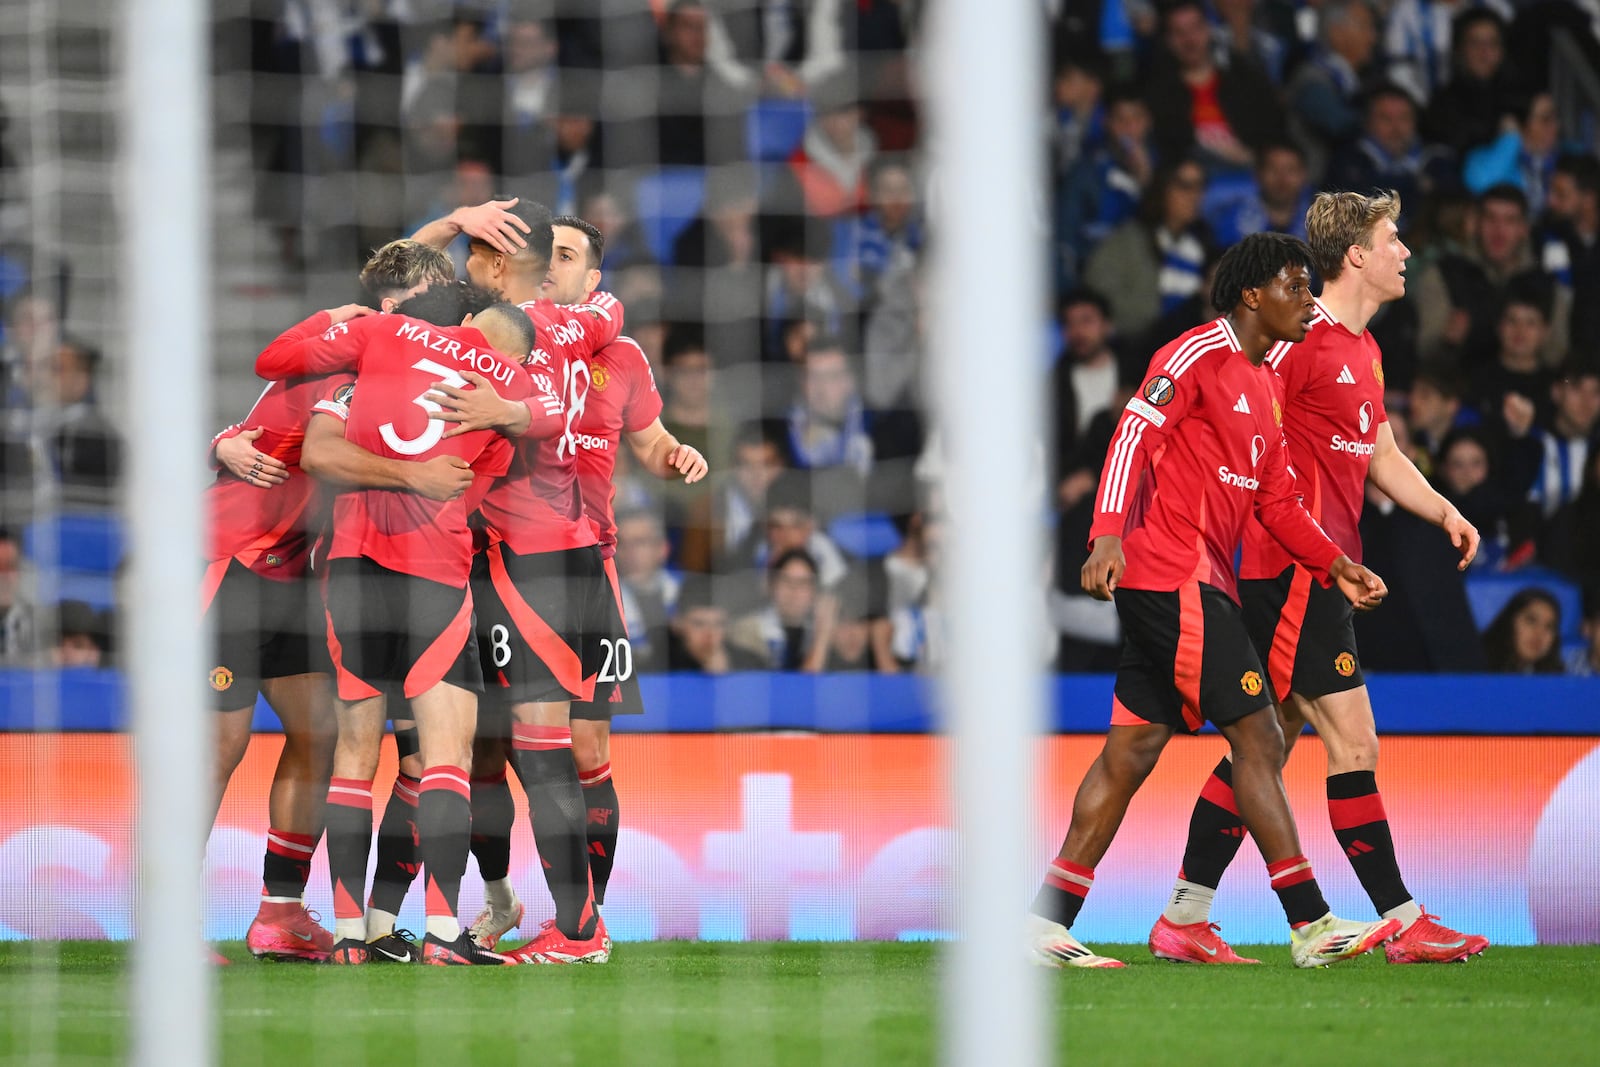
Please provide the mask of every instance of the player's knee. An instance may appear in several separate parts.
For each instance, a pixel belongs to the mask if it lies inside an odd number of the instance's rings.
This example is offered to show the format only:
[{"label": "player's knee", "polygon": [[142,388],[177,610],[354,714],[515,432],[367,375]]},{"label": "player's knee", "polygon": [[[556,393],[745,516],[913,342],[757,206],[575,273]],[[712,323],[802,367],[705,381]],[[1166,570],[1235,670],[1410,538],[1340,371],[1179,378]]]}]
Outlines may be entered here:
[{"label": "player's knee", "polygon": [[1151,731],[1140,733],[1114,746],[1108,745],[1102,754],[1102,764],[1113,779],[1127,786],[1135,787],[1144,781],[1156,765],[1167,739],[1164,733]]},{"label": "player's knee", "polygon": [[580,773],[595,770],[609,762],[609,733],[608,724],[585,720],[575,720],[572,725],[573,753],[576,766]]},{"label": "player's knee", "polygon": [[1266,712],[1256,712],[1238,721],[1228,733],[1235,763],[1243,761],[1264,763],[1276,771],[1281,769],[1287,755],[1284,732],[1276,716]]}]

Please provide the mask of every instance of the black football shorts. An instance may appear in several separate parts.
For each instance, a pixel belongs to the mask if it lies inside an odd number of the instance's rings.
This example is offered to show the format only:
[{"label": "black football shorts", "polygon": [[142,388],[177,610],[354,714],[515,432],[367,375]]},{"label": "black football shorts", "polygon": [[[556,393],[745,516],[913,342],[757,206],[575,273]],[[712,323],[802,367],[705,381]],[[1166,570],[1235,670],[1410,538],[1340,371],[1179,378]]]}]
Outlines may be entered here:
[{"label": "black football shorts", "polygon": [[594,700],[576,701],[571,706],[571,718],[606,722],[614,715],[642,714],[644,710],[631,645],[628,639],[619,578],[613,558],[606,558],[602,562],[609,592],[608,602],[611,606],[610,633],[616,635],[598,637],[601,644],[602,664],[596,679]]},{"label": "black football shorts", "polygon": [[304,577],[286,580],[266,579],[234,559],[210,562],[202,592],[202,621],[214,627],[212,664],[207,674],[215,711],[234,711],[254,706],[262,681],[268,679],[329,671],[325,623],[320,592],[314,578]]},{"label": "black football shorts", "polygon": [[1259,656],[1265,661],[1274,691],[1282,696],[1292,692],[1309,699],[1357,688],[1365,684],[1356,643],[1351,604],[1337,588],[1325,588],[1303,567],[1292,564],[1275,578],[1241,581],[1240,592],[1246,628]]},{"label": "black football shorts", "polygon": [[328,646],[334,665],[339,698],[350,702],[399,690],[406,699],[414,698],[442,682],[480,693],[483,685],[473,625],[473,600],[470,587],[461,588],[394,571],[365,558],[342,558],[329,561],[327,586]]},{"label": "black football shorts", "polygon": [[478,606],[478,634],[483,676],[491,694],[496,690],[512,704],[593,699],[597,680],[615,654],[617,611],[597,546],[519,556],[498,542],[474,557],[473,587]]},{"label": "black football shorts", "polygon": [[1112,726],[1156,722],[1190,734],[1198,731],[1205,720],[1224,726],[1273,704],[1273,696],[1256,652],[1249,639],[1239,606],[1219,588],[1191,581],[1175,591],[1117,589],[1114,598],[1123,633],[1123,648],[1115,682]]}]

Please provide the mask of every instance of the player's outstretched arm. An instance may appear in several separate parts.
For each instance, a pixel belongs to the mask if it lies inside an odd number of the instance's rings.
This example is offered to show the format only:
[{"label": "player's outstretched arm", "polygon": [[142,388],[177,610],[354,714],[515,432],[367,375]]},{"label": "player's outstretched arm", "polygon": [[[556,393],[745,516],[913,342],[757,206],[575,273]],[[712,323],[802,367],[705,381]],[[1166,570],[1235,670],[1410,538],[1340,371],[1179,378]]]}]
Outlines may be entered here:
[{"label": "player's outstretched arm", "polygon": [[351,338],[351,321],[378,314],[372,309],[360,304],[348,304],[318,312],[281,334],[258,355],[255,365],[256,375],[269,381],[323,374],[356,367],[361,351],[361,338]]},{"label": "player's outstretched arm", "polygon": [[1461,556],[1457,569],[1464,571],[1476,556],[1480,539],[1479,531],[1445,498],[1433,488],[1411,460],[1398,446],[1389,423],[1385,421],[1379,424],[1374,453],[1368,469],[1368,478],[1381,491],[1405,510],[1443,529]]},{"label": "player's outstretched arm", "polygon": [[413,492],[437,501],[446,501],[462,496],[473,484],[473,473],[467,461],[458,456],[443,455],[421,462],[400,460],[379,456],[346,439],[343,420],[332,414],[317,413],[308,422],[301,460],[302,469],[326,482],[345,488],[389,489]]},{"label": "player's outstretched arm", "polygon": [[1329,567],[1330,577],[1350,602],[1355,611],[1371,611],[1380,604],[1387,594],[1386,584],[1377,574],[1364,566],[1353,562],[1346,555],[1340,555]]},{"label": "player's outstretched arm", "polygon": [[625,434],[632,451],[643,467],[659,478],[666,480],[682,477],[685,484],[693,484],[703,479],[708,472],[708,465],[703,455],[694,447],[680,443],[658,418],[644,429]]},{"label": "player's outstretched arm", "polygon": [[261,489],[269,489],[288,480],[289,476],[288,466],[280,460],[257,450],[255,442],[265,430],[258,427],[235,435],[219,437],[213,449],[218,467],[227,470],[235,477]]},{"label": "player's outstretched arm", "polygon": [[522,234],[531,232],[528,224],[508,210],[519,202],[517,197],[506,200],[490,201],[474,206],[457,208],[445,217],[429,222],[412,235],[411,239],[441,250],[446,247],[458,236],[464,234],[485,242],[503,254],[513,255],[528,245]]}]

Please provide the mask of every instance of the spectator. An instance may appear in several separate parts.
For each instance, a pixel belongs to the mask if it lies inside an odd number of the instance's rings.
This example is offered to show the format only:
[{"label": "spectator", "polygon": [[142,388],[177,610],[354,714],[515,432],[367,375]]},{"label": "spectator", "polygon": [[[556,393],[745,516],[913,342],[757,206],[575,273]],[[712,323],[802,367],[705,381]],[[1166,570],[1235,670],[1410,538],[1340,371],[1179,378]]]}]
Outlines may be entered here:
[{"label": "spectator", "polygon": [[837,336],[854,329],[854,303],[829,269],[832,244],[831,224],[821,219],[788,216],[774,220],[768,242],[771,264],[767,272],[764,295],[763,358],[770,362],[782,362],[780,331],[784,323],[800,317],[819,323],[825,333]]},{"label": "spectator", "polygon": [[763,670],[767,665],[764,657],[738,647],[730,646],[727,641],[727,611],[712,597],[711,580],[704,575],[692,575],[684,581],[679,597],[677,611],[670,624],[665,669],[717,675],[733,672]]},{"label": "spectator", "polygon": [[1493,11],[1479,8],[1462,12],[1453,22],[1450,34],[1453,61],[1449,83],[1430,97],[1417,97],[1428,106],[1426,121],[1429,137],[1460,155],[1495,138],[1505,114],[1511,110],[1521,91],[1506,61],[1504,42],[1506,21]]},{"label": "spectator", "polygon": [[1574,676],[1593,677],[1600,675],[1600,591],[1589,588],[1584,590],[1581,630],[1584,640],[1583,644],[1569,650],[1564,656],[1564,673]]},{"label": "spectator", "polygon": [[1125,336],[1139,336],[1162,314],[1200,291],[1206,263],[1211,257],[1211,237],[1199,211],[1206,183],[1205,172],[1197,162],[1185,161],[1159,171],[1142,204],[1139,216],[1116,229],[1091,255],[1083,276],[1087,284],[1105,295],[1111,303],[1113,321]]},{"label": "spectator", "polygon": [[1156,152],[1152,135],[1153,124],[1148,105],[1134,86],[1114,88],[1106,97],[1107,136],[1102,147],[1080,160],[1062,176],[1057,192],[1059,272],[1063,287],[1069,288],[1081,274],[1091,250],[1109,233],[1135,215],[1155,173]]},{"label": "spectator", "polygon": [[709,21],[707,60],[723,79],[743,92],[797,100],[844,68],[845,7],[841,0],[806,0],[802,2],[761,2],[726,5]]},{"label": "spectator", "polygon": [[756,611],[737,620],[730,629],[729,644],[761,657],[765,667],[772,670],[816,672],[821,670],[831,639],[831,618],[825,597],[820,594],[817,562],[803,548],[793,548],[774,556],[767,570],[767,595],[765,604]]},{"label": "spectator", "polygon": [[846,263],[847,271],[870,309],[884,296],[881,286],[884,276],[898,260],[908,257],[915,263],[925,242],[918,196],[910,166],[903,157],[878,157],[871,168],[870,197],[867,209],[850,228],[851,238],[842,251],[849,257]]},{"label": "spectator", "polygon": [[829,672],[866,672],[894,673],[900,669],[891,649],[892,627],[887,618],[883,576],[857,566],[841,586],[832,634],[823,669]]},{"label": "spectator", "polygon": [[914,514],[902,543],[884,559],[888,613],[891,626],[891,650],[901,668],[910,671],[936,670],[943,659],[943,635],[938,580],[943,528],[941,519],[931,511]]},{"label": "spectator", "polygon": [[640,226],[629,210],[630,201],[626,201],[607,185],[595,182],[580,196],[578,215],[601,231],[605,239],[605,266],[608,287],[615,289],[614,277],[637,267],[653,267],[655,262]]},{"label": "spectator", "polygon": [[1546,91],[1529,96],[1515,111],[1515,125],[1507,129],[1493,142],[1468,150],[1463,163],[1463,178],[1466,186],[1474,195],[1501,183],[1513,185],[1522,190],[1527,198],[1530,216],[1543,214],[1548,185],[1561,149],[1559,121],[1553,96]]},{"label": "spectator", "polygon": [[837,341],[825,340],[814,343],[806,354],[798,396],[788,415],[789,450],[797,468],[814,470],[844,467],[864,477],[871,471],[875,446],[858,386],[858,376],[851,359]]},{"label": "spectator", "polygon": [[706,345],[712,353],[754,353],[760,349],[759,316],[755,310],[762,306],[764,281],[756,177],[751,167],[730,165],[717,168],[708,175],[705,203],[701,214],[679,237],[672,248],[675,267],[667,296],[673,316],[681,321],[698,321],[704,324]]},{"label": "spectator", "polygon": [[121,472],[121,436],[97,406],[94,393],[95,377],[100,361],[100,352],[80,342],[63,340],[50,363],[45,386],[49,407],[37,412],[36,430],[42,447],[66,493],[80,499],[100,503],[114,489]]},{"label": "spectator", "polygon": [[521,176],[548,169],[550,157],[549,124],[557,112],[559,94],[557,59],[558,44],[549,24],[536,18],[516,17],[506,27],[503,44],[503,76],[485,80],[496,95],[487,109],[488,124],[468,132],[469,139],[489,160],[495,174]]},{"label": "spectator", "polygon": [[1549,421],[1528,425],[1521,418],[1533,405],[1519,405],[1517,422],[1508,428],[1514,444],[1512,463],[1524,470],[1516,482],[1530,485],[1529,497],[1545,520],[1576,498],[1597,443],[1597,426],[1600,422],[1600,367],[1580,360],[1568,360],[1559,371],[1551,388],[1552,414]]},{"label": "spectator", "polygon": [[1546,216],[1540,239],[1542,268],[1571,292],[1570,345],[1574,353],[1600,353],[1600,160],[1592,154],[1566,154],[1557,159],[1551,175],[1546,206]]},{"label": "spectator", "polygon": [[1514,594],[1484,631],[1484,642],[1489,671],[1497,673],[1528,674],[1560,674],[1564,672],[1559,639],[1561,623],[1559,601],[1544,589],[1529,586]]},{"label": "spectator", "polygon": [[25,411],[33,406],[46,365],[59,346],[61,338],[61,325],[54,301],[25,290],[13,299],[7,312],[4,331],[0,333],[0,373],[4,389],[0,396],[0,408]]},{"label": "spectator", "polygon": [[1591,449],[1577,497],[1557,511],[1541,532],[1538,544],[1538,556],[1546,564],[1556,568],[1589,590],[1600,588],[1600,449]]},{"label": "spectator", "polygon": [[1541,353],[1549,334],[1548,309],[1536,294],[1512,292],[1504,303],[1497,330],[1499,343],[1494,360],[1474,373],[1470,399],[1488,421],[1495,423],[1514,437],[1524,437],[1535,421],[1548,425],[1551,414],[1551,393],[1555,375],[1541,363]]},{"label": "spectator", "polygon": [[1445,148],[1423,142],[1417,131],[1416,105],[1407,94],[1394,86],[1376,86],[1365,98],[1363,126],[1354,145],[1334,158],[1327,170],[1326,183],[1329,188],[1353,190],[1392,189],[1399,195],[1403,209],[1410,208],[1402,220],[1407,227],[1413,225],[1415,213],[1434,194],[1459,188],[1455,159]]},{"label": "spectator", "polygon": [[1322,174],[1331,151],[1355,140],[1361,128],[1361,97],[1374,86],[1378,72],[1374,59],[1378,38],[1375,16],[1365,0],[1329,0],[1317,10],[1319,37],[1317,48],[1292,76],[1285,91],[1289,106],[1291,129],[1310,161],[1314,172]]},{"label": "spectator", "polygon": [[827,218],[860,212],[867,204],[867,172],[877,149],[873,133],[865,126],[853,76],[839,75],[817,89],[813,96],[814,113],[801,142],[788,161],[807,215]]},{"label": "spectator", "polygon": [[1265,145],[1258,154],[1253,186],[1245,195],[1219,205],[1216,211],[1206,215],[1218,247],[1228,247],[1250,233],[1269,231],[1286,233],[1304,240],[1306,236],[1304,217],[1313,194],[1305,154],[1289,141]]},{"label": "spectator", "polygon": [[9,530],[0,529],[0,664],[16,666],[30,662],[37,648],[33,607],[20,594],[21,560],[20,544]]},{"label": "spectator", "polygon": [[673,246],[673,263],[680,267],[708,269],[752,266],[758,259],[760,250],[757,217],[758,205],[754,175],[745,167],[723,167],[709,175],[705,201],[701,214],[680,233]]},{"label": "spectator", "polygon": [[1460,428],[1447,437],[1440,450],[1438,467],[1434,479],[1435,486],[1481,533],[1480,549],[1472,564],[1474,570],[1487,571],[1499,568],[1508,558],[1512,545],[1513,493],[1506,488],[1492,462],[1489,439],[1477,428]]},{"label": "spectator", "polygon": [[1420,271],[1414,286],[1419,308],[1450,308],[1443,317],[1424,318],[1417,343],[1423,358],[1452,358],[1468,369],[1482,364],[1494,354],[1500,312],[1511,288],[1543,294],[1554,291],[1548,298],[1546,316],[1551,328],[1541,357],[1547,365],[1556,365],[1566,352],[1571,295],[1556,287],[1554,280],[1539,270],[1531,249],[1526,196],[1513,186],[1499,184],[1477,198],[1475,240],[1464,253],[1448,252]]},{"label": "spectator", "polygon": [[906,247],[893,250],[885,275],[879,280],[876,299],[868,312],[863,340],[864,350],[862,391],[869,408],[875,412],[915,409],[922,400],[923,359],[926,348],[924,326],[925,276],[922,261]]},{"label": "spectator", "polygon": [[1288,56],[1288,41],[1257,24],[1257,0],[1211,0],[1217,21],[1213,29],[1213,50],[1219,64],[1235,54],[1255,63],[1277,86],[1283,83]]},{"label": "spectator", "polygon": [[[1415,375],[1408,396],[1406,415],[1412,446],[1408,454],[1424,475],[1432,478],[1436,471],[1443,445],[1453,431],[1463,424],[1463,388],[1459,375],[1449,367],[1425,364]],[[1476,412],[1471,423],[1476,424]]]},{"label": "spectator", "polygon": [[69,600],[59,603],[56,614],[58,635],[50,654],[51,664],[58,668],[99,668],[107,664],[110,642],[109,631],[102,613],[82,601]]},{"label": "spectator", "polygon": [[687,571],[707,572],[732,560],[736,546],[753,544],[765,510],[768,490],[784,471],[783,449],[775,435],[766,431],[760,422],[749,422],[735,434],[731,463],[726,470],[712,470],[710,491],[699,495],[683,534],[679,559]]},{"label": "spectator", "polygon": [[1162,50],[1153,59],[1145,95],[1155,120],[1157,148],[1162,161],[1179,160],[1195,152],[1208,170],[1219,172],[1240,171],[1253,165],[1252,150],[1284,135],[1284,115],[1269,77],[1245,56],[1230,53],[1228,66],[1219,66],[1212,57],[1210,28],[1201,0],[1178,0],[1166,7],[1162,19]]},{"label": "spectator", "polygon": [[622,124],[624,128],[606,147],[617,149],[624,165],[701,167],[732,162],[744,158],[744,118],[748,98],[707,63],[708,43],[708,12],[701,0],[673,0],[661,23],[661,58],[658,66],[648,69],[654,81],[637,87],[639,94],[632,99],[650,101],[653,114],[643,120]]},{"label": "spectator", "polygon": [[833,591],[846,576],[849,567],[843,553],[827,534],[818,529],[813,506],[809,475],[799,471],[784,471],[768,488],[763,526],[752,530],[744,543],[735,545],[729,564],[718,570],[766,570],[771,561],[790,551],[803,551],[815,564],[823,590]]},{"label": "spectator", "polygon": [[[1505,0],[1490,0],[1484,5],[1475,0],[1399,0],[1390,7],[1384,33],[1384,51],[1389,61],[1389,77],[1422,106],[1426,106],[1446,84],[1460,84],[1464,66],[1470,76],[1497,67],[1503,58],[1503,22],[1513,15]],[[1491,41],[1487,30],[1471,31],[1468,27],[1477,25],[1480,14],[1493,27],[1491,64]]]},{"label": "spectator", "polygon": [[714,367],[699,329],[679,324],[669,329],[662,353],[662,389],[664,404],[661,417],[681,443],[693,446],[709,458],[712,469],[720,469],[727,459],[727,434],[713,407],[714,383]]},{"label": "spectator", "polygon": [[1080,160],[1099,148],[1105,139],[1104,75],[1102,66],[1097,59],[1086,56],[1067,55],[1057,61],[1053,81],[1054,124],[1052,130],[1054,141],[1054,163],[1056,172],[1064,174]]},{"label": "spectator", "polygon": [[1056,435],[1056,472],[1064,473],[1067,458],[1076,450],[1082,431],[1098,413],[1111,407],[1120,377],[1117,353],[1112,346],[1113,328],[1109,302],[1096,291],[1078,288],[1060,301],[1060,318],[1065,348],[1052,373],[1054,408],[1052,421]]},{"label": "spectator", "polygon": [[664,640],[667,623],[674,611],[680,587],[679,580],[665,569],[671,548],[659,517],[654,511],[642,510],[619,511],[616,516],[617,530],[616,564],[629,638],[637,661],[644,666],[659,664],[664,656]]}]

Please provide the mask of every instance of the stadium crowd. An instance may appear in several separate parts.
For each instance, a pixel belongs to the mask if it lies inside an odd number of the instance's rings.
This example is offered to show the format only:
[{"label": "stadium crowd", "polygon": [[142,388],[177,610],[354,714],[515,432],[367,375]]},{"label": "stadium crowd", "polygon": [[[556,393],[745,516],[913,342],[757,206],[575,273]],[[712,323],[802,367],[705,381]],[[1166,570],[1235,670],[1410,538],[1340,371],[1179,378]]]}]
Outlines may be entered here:
[{"label": "stadium crowd", "polygon": [[[426,221],[509,191],[592,221],[605,236],[604,280],[654,367],[665,403],[661,421],[710,460],[710,486],[688,489],[643,476],[618,454],[618,567],[642,669],[929,670],[939,663],[940,440],[924,393],[927,146],[918,97],[926,5],[907,0],[745,0],[345,3],[264,4],[218,33],[248,46],[258,213],[273,224],[287,273],[350,277],[370,250]],[[1211,316],[1209,274],[1225,246],[1262,228],[1303,235],[1303,211],[1316,189],[1398,190],[1410,259],[1407,296],[1374,318],[1396,438],[1485,537],[1471,573],[1456,574],[1449,544],[1373,492],[1362,522],[1367,561],[1395,581],[1389,604],[1359,622],[1367,666],[1381,670],[1600,671],[1600,175],[1593,100],[1560,75],[1562,63],[1600,68],[1600,4],[1502,0],[1097,0],[1057,0],[1051,8],[1051,76],[1039,103],[1049,136],[1051,409],[1055,435],[1041,488],[1053,501],[1055,663],[1063,670],[1110,670],[1119,644],[1115,613],[1078,589],[1094,490],[1116,415],[1158,345]],[[73,485],[73,455],[55,426],[11,432],[39,388],[58,391],[48,410],[93,413],[93,352],[36,341],[50,302],[22,293],[9,302],[4,350],[8,439],[28,442],[29,470]],[[1002,276],[1019,235],[999,237],[995,262]],[[1474,590],[1500,589],[1496,614]]]}]

